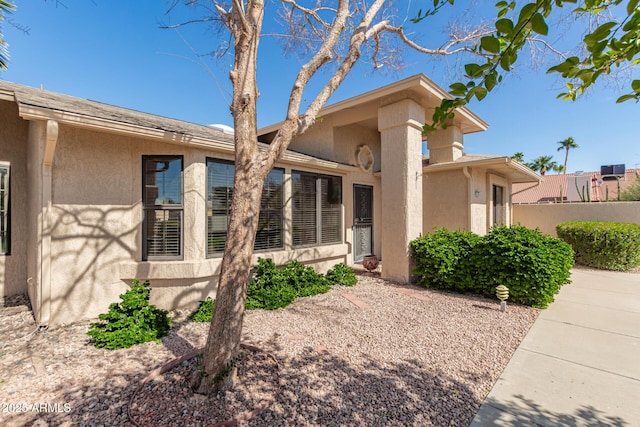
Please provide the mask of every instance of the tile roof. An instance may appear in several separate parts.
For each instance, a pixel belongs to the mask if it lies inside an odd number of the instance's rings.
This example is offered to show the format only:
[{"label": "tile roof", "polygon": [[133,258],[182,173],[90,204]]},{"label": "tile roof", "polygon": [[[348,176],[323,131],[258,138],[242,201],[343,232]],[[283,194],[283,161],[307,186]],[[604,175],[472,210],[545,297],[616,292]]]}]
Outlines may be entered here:
[{"label": "tile roof", "polygon": [[[547,203],[560,202],[560,196],[562,191],[563,201],[567,201],[567,185],[570,177],[591,176],[591,201],[606,201],[608,188],[609,200],[615,200],[618,193],[618,180],[612,177],[603,179],[600,172],[585,172],[579,175],[573,173],[553,175],[544,175],[544,181],[537,185],[514,183],[512,189],[512,199],[513,203]],[[640,175],[640,169],[627,169],[624,176],[620,178],[620,190],[623,190],[635,182],[636,177]]]}]

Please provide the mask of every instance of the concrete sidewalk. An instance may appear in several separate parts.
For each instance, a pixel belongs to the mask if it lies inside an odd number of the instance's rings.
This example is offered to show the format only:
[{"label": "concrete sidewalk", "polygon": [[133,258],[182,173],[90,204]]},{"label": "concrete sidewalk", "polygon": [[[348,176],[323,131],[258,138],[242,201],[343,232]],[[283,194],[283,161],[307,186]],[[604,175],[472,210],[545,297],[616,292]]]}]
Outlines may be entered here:
[{"label": "concrete sidewalk", "polygon": [[470,426],[640,426],[640,274],[574,269],[571,277],[572,283],[563,287],[550,307],[541,313],[489,394]]}]

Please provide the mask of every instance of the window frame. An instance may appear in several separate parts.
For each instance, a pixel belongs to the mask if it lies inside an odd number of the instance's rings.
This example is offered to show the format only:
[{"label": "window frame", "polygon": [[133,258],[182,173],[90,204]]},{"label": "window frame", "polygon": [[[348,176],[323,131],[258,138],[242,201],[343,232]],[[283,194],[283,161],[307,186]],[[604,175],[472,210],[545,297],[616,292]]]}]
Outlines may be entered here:
[{"label": "window frame", "polygon": [[5,199],[0,206],[4,205],[4,211],[0,211],[0,256],[7,256],[11,255],[11,176],[11,168],[9,162],[0,161],[0,169],[5,171],[4,175],[6,178],[2,178],[3,174],[0,174],[0,197],[3,197],[2,191],[2,187],[4,184],[4,197]]},{"label": "window frame", "polygon": [[[143,228],[142,233],[142,261],[179,261],[184,259],[184,160],[184,155],[142,155],[142,197],[143,217],[142,224]],[[147,204],[147,174],[146,165],[148,160],[155,161],[169,161],[180,160],[180,204]],[[172,212],[178,211],[180,214],[179,245],[178,243],[179,255],[149,255],[148,238],[148,213],[157,211]]]},{"label": "window frame", "polygon": [[[274,167],[265,179],[261,196],[261,204],[260,215],[258,219],[259,222],[264,219],[263,216],[268,212],[274,211],[274,209],[262,209],[263,198],[267,189],[267,182],[269,178],[275,171],[281,174],[280,190],[280,196],[281,204],[279,209],[280,225],[280,245],[257,249],[258,237],[257,232],[253,251],[256,253],[284,250],[285,242],[284,234],[285,230],[284,199],[285,172],[284,168]],[[215,163],[230,166],[233,173],[235,173],[235,165],[234,161],[220,158],[210,157],[206,157],[206,200],[207,206],[205,214],[205,219],[207,230],[206,235],[205,250],[207,258],[218,258],[223,256],[224,252],[224,247],[220,250],[211,251],[209,245],[210,234],[209,227],[209,200],[210,194],[209,169],[209,165]],[[226,243],[231,203],[233,194],[226,199],[227,207],[227,231],[224,232],[224,242]],[[230,188],[233,188],[233,175]]]},{"label": "window frame", "polygon": [[[296,199],[297,191],[293,188],[296,174],[309,177],[315,177],[315,240],[311,242],[296,243],[295,235],[292,235],[292,248],[300,248],[340,244],[344,242],[344,221],[343,214],[344,200],[343,177],[339,175],[332,175],[300,170],[291,170],[292,193],[291,197],[292,201],[292,234],[296,224]],[[324,232],[327,228],[323,220],[323,202],[322,185],[323,179],[328,179],[328,185],[335,179],[339,180],[340,198],[338,205],[338,223],[336,233],[338,240],[327,240],[323,239]],[[328,186],[327,191],[331,191]]]}]

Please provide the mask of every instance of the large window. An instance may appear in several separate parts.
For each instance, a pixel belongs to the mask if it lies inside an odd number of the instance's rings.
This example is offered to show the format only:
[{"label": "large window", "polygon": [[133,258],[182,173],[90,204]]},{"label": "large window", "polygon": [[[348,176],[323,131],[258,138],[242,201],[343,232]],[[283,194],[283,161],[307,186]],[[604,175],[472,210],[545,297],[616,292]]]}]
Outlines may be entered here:
[{"label": "large window", "polygon": [[0,166],[0,254],[9,254],[9,246],[10,248],[9,239],[9,165],[2,163]]},{"label": "large window", "polygon": [[182,259],[183,253],[182,249],[183,205],[183,186],[182,182],[183,162],[182,156],[143,156],[143,196],[144,214],[143,237],[144,241],[143,254],[143,260],[167,260]]},{"label": "large window", "polygon": [[[214,159],[207,159],[207,225],[208,229],[207,250],[208,255],[218,255],[223,253],[227,235],[233,190],[234,166],[233,162]],[[254,250],[283,249],[283,186],[284,170],[275,168],[271,171],[265,181],[261,198],[261,206],[255,243]]]},{"label": "large window", "polygon": [[338,243],[342,241],[342,215],[341,211],[342,203],[342,181],[340,177],[322,175],[311,173],[294,171],[292,175],[293,195],[293,246],[300,246],[320,244]]}]

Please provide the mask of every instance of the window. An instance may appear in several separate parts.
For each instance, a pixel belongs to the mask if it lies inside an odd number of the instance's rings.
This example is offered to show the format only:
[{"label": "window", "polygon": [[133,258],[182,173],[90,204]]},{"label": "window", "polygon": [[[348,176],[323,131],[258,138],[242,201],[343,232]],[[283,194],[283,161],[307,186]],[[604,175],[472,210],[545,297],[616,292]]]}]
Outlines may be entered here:
[{"label": "window", "polygon": [[[207,159],[207,229],[208,233],[207,246],[207,255],[218,255],[223,253],[227,235],[233,190],[234,166],[233,162],[215,159]],[[271,171],[265,181],[261,198],[261,205],[257,231],[253,250],[283,249],[283,192],[284,170],[275,168]]]},{"label": "window", "polygon": [[143,236],[143,260],[169,260],[182,259],[183,189],[182,183],[183,161],[182,156],[143,156],[143,199],[144,213]]},{"label": "window", "polygon": [[493,190],[492,194],[493,200],[493,225],[501,225],[505,223],[504,218],[505,218],[504,209],[504,188],[501,186],[493,185]]},{"label": "window", "polygon": [[293,171],[292,175],[293,195],[293,246],[299,246],[321,244],[337,243],[342,241],[342,215],[341,211],[342,205],[342,179],[338,177]]},{"label": "window", "polygon": [[0,254],[9,254],[10,250],[9,233],[9,165],[5,164],[0,164]]}]

